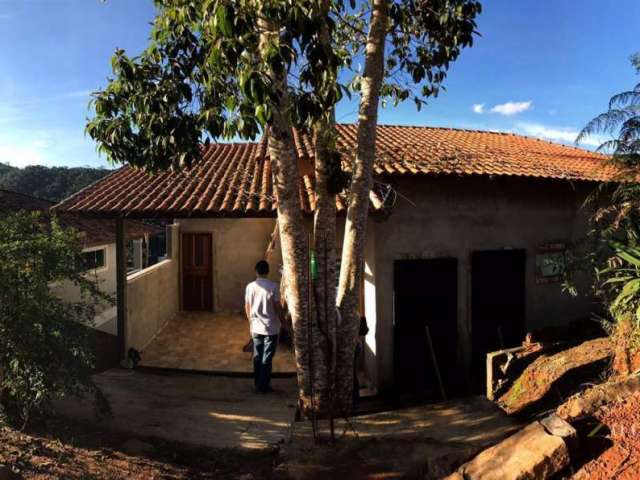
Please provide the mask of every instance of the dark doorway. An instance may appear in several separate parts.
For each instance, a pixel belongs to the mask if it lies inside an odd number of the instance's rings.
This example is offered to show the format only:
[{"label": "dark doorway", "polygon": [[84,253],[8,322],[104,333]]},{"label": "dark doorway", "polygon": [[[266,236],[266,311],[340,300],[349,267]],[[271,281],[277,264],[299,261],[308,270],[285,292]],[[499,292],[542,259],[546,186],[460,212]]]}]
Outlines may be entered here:
[{"label": "dark doorway", "polygon": [[189,311],[211,311],[213,306],[212,273],[212,238],[211,234],[201,233],[186,233],[182,235],[182,270],[183,309]]},{"label": "dark doorway", "polygon": [[526,254],[524,250],[498,250],[494,251],[479,251],[472,254],[471,310],[472,320],[473,380],[474,387],[479,390],[484,388],[486,375],[486,354],[489,352],[517,346],[523,341],[525,333],[525,266]]},{"label": "dark doorway", "polygon": [[435,398],[440,396],[435,368],[428,342],[425,327],[429,328],[436,357],[447,395],[454,393],[457,376],[457,261],[454,257],[424,260],[400,260],[394,262],[394,381],[395,389],[398,394],[419,393]]}]

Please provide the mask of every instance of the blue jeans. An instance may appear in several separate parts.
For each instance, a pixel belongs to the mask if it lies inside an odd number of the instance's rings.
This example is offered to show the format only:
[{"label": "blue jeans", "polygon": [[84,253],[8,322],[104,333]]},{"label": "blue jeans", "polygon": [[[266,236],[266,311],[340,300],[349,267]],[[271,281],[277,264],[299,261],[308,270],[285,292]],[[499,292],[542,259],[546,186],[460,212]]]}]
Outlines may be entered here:
[{"label": "blue jeans", "polygon": [[253,344],[254,383],[257,390],[263,392],[269,390],[272,370],[272,361],[276,351],[278,340],[278,335],[270,335],[252,334]]}]

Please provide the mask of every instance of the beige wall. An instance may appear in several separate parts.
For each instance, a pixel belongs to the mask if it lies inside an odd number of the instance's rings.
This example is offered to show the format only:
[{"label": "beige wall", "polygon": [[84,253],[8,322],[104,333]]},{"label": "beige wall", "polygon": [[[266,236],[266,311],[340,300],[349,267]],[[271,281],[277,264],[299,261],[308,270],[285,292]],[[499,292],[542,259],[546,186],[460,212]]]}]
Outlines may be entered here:
[{"label": "beige wall", "polygon": [[[214,312],[240,312],[243,308],[245,285],[255,279],[254,267],[257,261],[263,259],[270,239],[275,226],[275,218],[256,218],[254,219],[179,219],[179,224],[182,232],[212,233],[213,295]],[[271,279],[279,281],[279,271],[281,260],[279,248],[270,260],[271,270]]]},{"label": "beige wall", "polygon": [[397,190],[412,202],[399,198],[392,214],[385,221],[372,221],[369,229],[374,233],[367,247],[367,270],[365,292],[375,295],[375,302],[367,298],[367,314],[375,339],[368,338],[369,356],[376,356],[378,386],[382,391],[392,386],[393,364],[393,263],[396,259],[451,257],[458,258],[458,357],[461,364],[469,367],[471,352],[471,321],[469,309],[470,260],[473,250],[526,249],[526,327],[530,329],[567,322],[589,314],[591,305],[590,299],[585,297],[574,298],[562,292],[559,283],[541,285],[535,283],[535,257],[539,244],[552,241],[570,242],[585,234],[584,212],[578,212],[587,187],[566,182],[500,178],[494,180],[483,177],[447,177],[415,178],[403,177],[394,181]]},{"label": "beige wall", "polygon": [[173,318],[180,309],[179,298],[180,283],[179,278],[179,228],[175,225],[167,227],[168,247],[168,259],[157,264],[128,276],[127,281],[127,316],[126,349],[132,347],[138,350],[143,350],[146,346],[167,322]]},{"label": "beige wall", "polygon": [[[116,265],[115,244],[109,244],[107,245],[97,246],[83,249],[83,252],[87,252],[104,249],[106,250],[105,267],[87,272],[86,277],[92,280],[96,280],[100,290],[103,292],[113,296],[115,301],[116,283]],[[81,295],[80,288],[76,285],[69,281],[51,283],[51,288],[55,295],[63,301],[72,302],[77,302],[81,300]],[[105,309],[110,308],[110,305],[106,304],[97,307],[98,314]]]}]

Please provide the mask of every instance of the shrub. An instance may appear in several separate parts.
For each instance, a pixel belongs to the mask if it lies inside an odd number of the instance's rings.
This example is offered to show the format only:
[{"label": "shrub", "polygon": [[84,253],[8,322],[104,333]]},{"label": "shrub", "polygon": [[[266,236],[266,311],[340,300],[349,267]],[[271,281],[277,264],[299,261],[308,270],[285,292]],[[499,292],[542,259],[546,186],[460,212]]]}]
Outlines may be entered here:
[{"label": "shrub", "polygon": [[[53,399],[69,394],[77,395],[94,394],[102,410],[107,409],[104,397],[89,377],[94,363],[89,341],[90,327],[94,317],[96,303],[109,298],[99,292],[96,283],[85,277],[80,245],[75,232],[62,228],[55,219],[51,220],[40,214],[19,213],[0,217],[0,402],[5,420],[21,420],[23,427],[36,414],[46,413],[51,407]],[[77,302],[63,301],[55,296],[50,287],[53,282],[70,282],[80,288],[81,295]]]}]

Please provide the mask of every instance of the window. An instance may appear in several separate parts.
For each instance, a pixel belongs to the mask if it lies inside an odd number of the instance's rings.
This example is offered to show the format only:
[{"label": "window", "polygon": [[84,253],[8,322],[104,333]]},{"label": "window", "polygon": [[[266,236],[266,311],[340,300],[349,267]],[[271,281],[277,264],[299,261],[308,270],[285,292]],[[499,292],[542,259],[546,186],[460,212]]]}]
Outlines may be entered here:
[{"label": "window", "polygon": [[562,281],[566,268],[566,244],[562,243],[549,243],[540,245],[536,257],[536,283],[540,284],[558,282]]},{"label": "window", "polygon": [[103,268],[106,266],[106,249],[100,249],[87,252],[83,252],[83,258],[84,266],[86,270],[93,270]]}]

